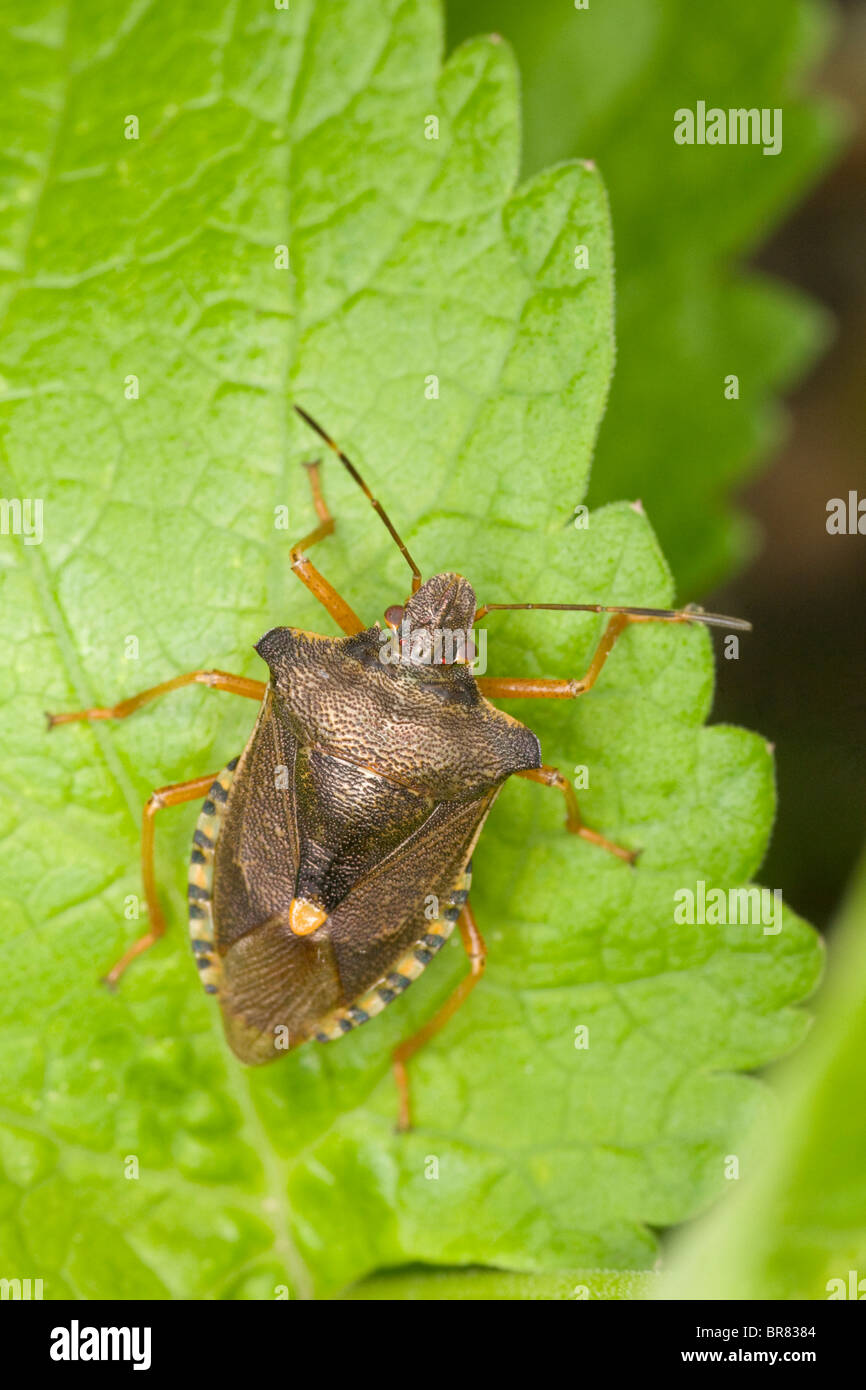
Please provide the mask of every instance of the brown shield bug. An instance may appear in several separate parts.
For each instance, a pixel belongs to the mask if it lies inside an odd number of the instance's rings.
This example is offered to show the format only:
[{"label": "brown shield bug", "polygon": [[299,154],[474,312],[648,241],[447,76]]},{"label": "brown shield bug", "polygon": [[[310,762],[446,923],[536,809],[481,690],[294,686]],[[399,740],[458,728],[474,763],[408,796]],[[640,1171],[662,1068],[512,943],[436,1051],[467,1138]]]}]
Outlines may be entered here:
[{"label": "brown shield bug", "polygon": [[[164,693],[195,682],[259,701],[259,715],[245,749],[220,772],[154,791],[143,811],[142,872],[150,928],[110,970],[106,981],[114,986],[131,961],[159,939],[165,928],[154,877],[153,840],[156,811],[202,797],[189,872],[189,918],[193,952],[205,991],[218,997],[228,1043],[245,1064],[267,1063],[307,1040],[333,1041],[383,1010],[424,970],[457,924],[469,958],[470,971],[435,1016],[394,1051],[401,1129],[411,1122],[406,1062],[454,1014],[484,972],[485,947],[469,903],[472,852],[494,800],[509,776],[524,777],[556,789],[565,797],[566,829],[632,864],[638,852],[612,843],[582,822],[574,788],[558,769],[544,764],[536,734],[490,702],[498,698],[572,699],[592,689],[618,636],[633,622],[702,623],[746,630],[749,624],[694,609],[662,610],[567,603],[478,604],[470,583],[457,573],[436,574],[426,582],[388,516],[339,446],[298,406],[298,413],[335,453],[373,506],[412,570],[411,595],[385,612],[385,626],[367,627],[306,556],[309,549],[335,528],[319,487],[318,462],[307,464],[318,525],[291,550],[292,569],[346,634],[334,639],[287,627],[272,628],[256,645],[271,674],[266,683],[217,671],[190,671],[106,708],[48,715],[49,725],[126,717]],[[477,677],[472,674],[474,622],[491,611],[536,608],[612,614],[587,671],[581,679]]]}]

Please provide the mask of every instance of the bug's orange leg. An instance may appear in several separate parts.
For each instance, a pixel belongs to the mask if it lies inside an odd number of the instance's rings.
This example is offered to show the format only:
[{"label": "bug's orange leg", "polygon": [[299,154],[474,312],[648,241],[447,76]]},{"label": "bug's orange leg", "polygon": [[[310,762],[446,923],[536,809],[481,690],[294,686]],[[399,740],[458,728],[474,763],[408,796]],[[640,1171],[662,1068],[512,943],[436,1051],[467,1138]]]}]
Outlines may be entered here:
[{"label": "bug's orange leg", "polygon": [[209,687],[260,701],[263,699],[267,686],[262,682],[214,670],[185,673],[130,697],[111,707],[96,707],[83,710],[46,715],[49,730],[57,725],[80,721],[89,721],[126,718],[144,705],[164,694],[194,683],[203,684]]},{"label": "bug's orange leg", "polygon": [[469,995],[483,974],[486,962],[486,947],[468,901],[462,909],[458,922],[462,940],[470,963],[470,972],[460,983],[430,1021],[395,1049],[392,1060],[395,1080],[399,1095],[398,1131],[406,1131],[411,1128],[411,1115],[409,1081],[406,1066],[407,1061],[445,1025]]},{"label": "bug's orange leg", "polygon": [[683,617],[648,618],[622,614],[616,614],[610,619],[585,675],[582,679],[511,678],[479,677],[477,683],[482,694],[490,698],[543,698],[566,699],[575,698],[593,687],[618,637],[632,622],[661,621],[684,621]]},{"label": "bug's orange leg", "polygon": [[321,524],[291,548],[291,566],[294,573],[323,605],[328,613],[348,636],[364,630],[364,624],[338,592],[311,563],[305,553],[307,548],[333,533],[336,524],[325,503],[319,481],[319,460],[305,463],[309,475],[315,510]]},{"label": "bug's orange leg", "polygon": [[475,681],[482,695],[489,699],[531,699],[536,698],[559,699],[571,699],[584,692],[586,688],[581,681],[558,678],[510,677],[482,677],[478,676]]},{"label": "bug's orange leg", "polygon": [[509,609],[537,609],[579,611],[613,612],[583,679],[487,677],[477,677],[478,688],[485,697],[505,699],[514,698],[524,699],[537,698],[566,699],[576,698],[593,687],[618,637],[632,624],[653,622],[676,623],[697,623],[746,631],[752,626],[744,620],[705,613],[696,607],[680,610],[620,610],[599,605],[516,604],[512,605],[484,605],[476,611],[476,621],[491,611]]},{"label": "bug's orange leg", "polygon": [[634,863],[640,852],[626,849],[607,839],[597,832],[584,825],[580,813],[577,799],[573,786],[558,768],[544,765],[540,768],[520,771],[514,775],[560,790],[564,794],[566,805],[566,826],[569,831],[629,863]]},{"label": "bug's orange leg", "polygon": [[212,774],[183,783],[166,786],[153,792],[143,809],[141,845],[142,879],[149,920],[149,931],[137,940],[115,964],[104,978],[106,984],[112,989],[130,963],[159,939],[165,933],[165,921],[157,894],[154,863],[154,816],[161,809],[206,796],[218,774]]}]

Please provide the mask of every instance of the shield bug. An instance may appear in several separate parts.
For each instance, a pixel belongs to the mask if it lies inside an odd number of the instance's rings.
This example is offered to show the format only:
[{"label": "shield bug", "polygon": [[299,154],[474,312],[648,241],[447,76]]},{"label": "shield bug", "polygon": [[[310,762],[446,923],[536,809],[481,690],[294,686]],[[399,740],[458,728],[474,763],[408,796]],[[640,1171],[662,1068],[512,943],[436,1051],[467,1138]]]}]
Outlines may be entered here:
[{"label": "shield bug", "polygon": [[[267,683],[218,671],[189,671],[110,707],[48,715],[49,725],[126,717],[168,691],[196,682],[260,702],[258,717],[245,749],[219,772],[155,790],[143,809],[142,874],[150,928],[108,972],[107,983],[115,985],[131,961],[161,937],[165,928],[154,876],[154,820],[158,810],[195,799],[204,799],[192,845],[188,887],[191,942],[203,987],[219,1001],[228,1042],[242,1063],[265,1064],[307,1040],[332,1041],[392,1004],[428,965],[457,925],[471,969],[437,1013],[393,1053],[401,1129],[411,1122],[406,1062],[457,1010],[483,974],[486,950],[469,903],[472,853],[492,804],[509,776],[527,778],[557,790],[564,798],[567,830],[632,864],[638,851],[614,844],[582,821],[574,788],[558,769],[544,764],[536,734],[491,702],[513,698],[573,699],[592,689],[619,635],[634,622],[696,622],[745,630],[749,624],[691,608],[664,610],[572,603],[489,603],[478,606],[471,584],[457,573],[437,574],[425,581],[390,519],[342,449],[298,406],[298,414],[335,453],[374,508],[411,569],[411,594],[385,612],[385,625],[366,626],[306,555],[335,528],[320,487],[318,461],[307,464],[318,525],[291,549],[291,568],[346,634],[335,639],[284,626],[269,630],[255,648],[270,669]],[[583,678],[484,677],[472,672],[474,623],[491,611],[539,609],[609,613],[608,625]]]}]

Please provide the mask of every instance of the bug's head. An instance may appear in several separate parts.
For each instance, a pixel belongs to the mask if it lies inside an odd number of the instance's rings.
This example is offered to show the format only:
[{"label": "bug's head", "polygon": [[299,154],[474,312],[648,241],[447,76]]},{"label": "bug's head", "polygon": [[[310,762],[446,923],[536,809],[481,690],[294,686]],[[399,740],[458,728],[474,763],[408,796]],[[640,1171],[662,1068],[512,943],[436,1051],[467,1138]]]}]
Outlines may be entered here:
[{"label": "bug's head", "polygon": [[389,627],[398,628],[405,619],[412,628],[469,629],[473,626],[477,603],[474,589],[463,576],[453,573],[444,573],[430,577],[410,598],[405,605],[395,605],[386,610],[385,617]]},{"label": "bug's head", "polygon": [[[477,604],[474,590],[465,578],[455,573],[444,573],[430,577],[404,605],[390,606],[385,613],[385,622],[392,631],[401,635],[402,660],[415,665],[419,659],[426,665],[430,659],[422,654],[432,647],[447,654],[440,664],[449,664],[466,659],[465,654],[472,644],[472,632]],[[463,657],[452,654],[448,660],[448,653],[464,653]],[[456,644],[453,639],[460,637]]]}]

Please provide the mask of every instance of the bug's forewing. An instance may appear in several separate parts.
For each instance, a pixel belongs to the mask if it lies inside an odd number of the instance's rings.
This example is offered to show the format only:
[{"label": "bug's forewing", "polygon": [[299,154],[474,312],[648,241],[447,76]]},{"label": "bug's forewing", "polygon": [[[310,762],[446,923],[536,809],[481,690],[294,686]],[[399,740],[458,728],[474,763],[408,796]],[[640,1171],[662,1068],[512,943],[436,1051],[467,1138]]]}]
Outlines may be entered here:
[{"label": "bug's forewing", "polygon": [[278,913],[291,902],[298,865],[298,834],[291,788],[297,748],[289,730],[275,716],[272,694],[268,691],[250,739],[239,760],[229,794],[223,826],[216,847],[213,894],[216,950],[223,956],[234,943]]},{"label": "bug's forewing", "polygon": [[439,912],[469,859],[488,812],[501,788],[495,787],[472,801],[439,803],[425,822],[358,884],[328,919],[327,930],[347,1002],[354,1000],[385,974],[402,954],[423,936],[428,919]]},{"label": "bug's forewing", "polygon": [[298,833],[291,787],[297,748],[289,730],[275,717],[272,697],[268,693],[253,732],[236,770],[216,851],[213,893],[215,948],[223,963],[219,994],[227,1038],[240,1059],[253,1064],[282,1054],[275,1049],[277,1024],[288,1028],[290,1046],[307,1036],[311,1022],[332,1007],[340,989],[335,960],[326,939],[294,936],[285,921],[294,890],[298,859]]}]

